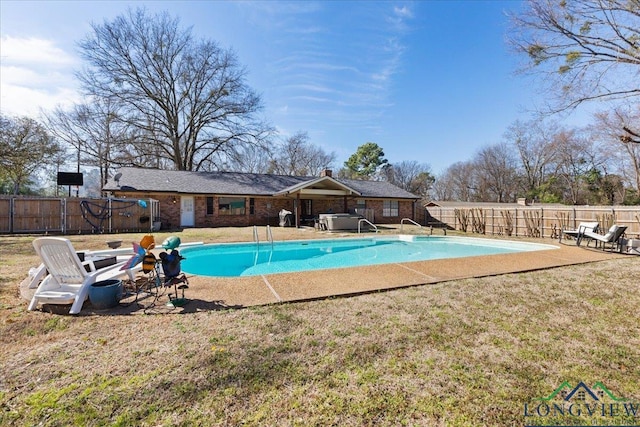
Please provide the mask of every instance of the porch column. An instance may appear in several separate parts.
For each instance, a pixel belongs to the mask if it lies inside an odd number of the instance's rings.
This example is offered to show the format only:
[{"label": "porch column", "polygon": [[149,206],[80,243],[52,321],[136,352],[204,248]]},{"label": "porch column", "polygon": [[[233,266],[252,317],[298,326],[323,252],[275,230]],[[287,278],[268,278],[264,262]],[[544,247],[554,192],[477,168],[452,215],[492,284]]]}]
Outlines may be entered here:
[{"label": "porch column", "polygon": [[346,213],[348,212],[348,208],[347,197],[346,194],[343,198],[343,212]]},{"label": "porch column", "polygon": [[296,228],[299,228],[300,226],[301,207],[300,202],[300,192],[298,192],[296,196],[296,201],[295,218]]}]

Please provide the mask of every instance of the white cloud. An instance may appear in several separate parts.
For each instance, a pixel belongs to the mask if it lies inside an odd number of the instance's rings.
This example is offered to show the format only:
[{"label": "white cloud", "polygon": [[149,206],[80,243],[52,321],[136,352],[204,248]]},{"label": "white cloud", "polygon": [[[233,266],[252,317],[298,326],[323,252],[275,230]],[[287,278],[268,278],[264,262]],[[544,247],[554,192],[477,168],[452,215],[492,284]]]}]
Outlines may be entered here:
[{"label": "white cloud", "polygon": [[327,31],[323,28],[318,26],[313,26],[309,27],[296,27],[286,30],[292,34],[301,35],[310,35],[321,34]]},{"label": "white cloud", "polygon": [[395,6],[397,7],[394,7],[394,12],[398,17],[407,18],[411,18],[413,17],[413,13],[410,8],[406,7],[408,6],[399,7]]},{"label": "white cloud", "polygon": [[68,105],[79,100],[76,81],[73,75],[73,69],[78,63],[77,58],[58,47],[50,40],[34,38],[19,38],[8,36],[2,36],[1,42],[0,81],[0,110],[3,114],[37,116],[41,109],[50,109],[58,105]]},{"label": "white cloud", "polygon": [[389,21],[396,30],[401,32],[407,30],[406,21],[413,18],[413,12],[408,6],[399,7],[395,6],[393,10],[393,15],[387,18]]},{"label": "white cloud", "polygon": [[346,8],[341,3],[315,2],[310,6],[288,8],[274,7],[273,3],[250,3],[257,20],[268,22],[261,26],[261,35],[271,41],[263,48],[269,89],[268,102],[288,108],[273,108],[272,115],[284,126],[297,120],[299,126],[304,125],[309,132],[315,135],[322,129],[333,124],[356,128],[378,129],[381,115],[392,105],[394,83],[403,66],[403,59],[406,49],[403,38],[411,29],[409,25],[414,16],[411,6],[395,7],[385,2],[355,2]]},{"label": "white cloud", "polygon": [[322,85],[307,84],[302,83],[298,84],[286,85],[282,86],[283,89],[294,90],[309,92],[332,93],[336,93],[336,90]]},{"label": "white cloud", "polygon": [[56,46],[54,42],[49,40],[34,38],[17,38],[9,36],[2,36],[2,61],[7,61],[13,64],[21,64],[25,65],[30,64],[48,64],[54,67],[60,67],[71,66],[75,64],[76,60],[73,56]]},{"label": "white cloud", "polygon": [[[278,28],[294,32],[301,30],[300,26],[294,25],[296,21],[300,16],[309,15],[321,11],[323,7],[322,2],[311,1],[297,2],[271,2],[267,1],[261,2],[244,2],[240,1],[235,3],[246,16],[251,25],[264,29],[273,29]],[[317,28],[312,30],[315,32]]]}]

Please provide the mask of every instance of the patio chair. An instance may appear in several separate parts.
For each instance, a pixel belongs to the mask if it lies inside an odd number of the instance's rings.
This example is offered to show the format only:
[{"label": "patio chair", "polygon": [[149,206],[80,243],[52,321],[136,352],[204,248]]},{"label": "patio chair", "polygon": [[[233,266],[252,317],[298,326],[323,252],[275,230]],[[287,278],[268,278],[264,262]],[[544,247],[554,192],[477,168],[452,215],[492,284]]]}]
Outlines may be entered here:
[{"label": "patio chair", "polygon": [[581,240],[582,236],[587,232],[596,232],[599,226],[599,222],[580,222],[577,229],[561,229],[559,236],[559,243],[562,243],[562,239],[563,235],[566,237],[571,237],[576,239],[576,243],[579,247]]},{"label": "patio chair", "polygon": [[[38,286],[27,309],[35,310],[39,303],[64,304],[72,304],[69,314],[77,314],[81,311],[84,301],[88,298],[90,284],[100,281],[110,279],[130,273],[126,270],[119,270],[124,262],[119,263],[97,270],[92,260],[81,261],[70,241],[64,238],[54,237],[42,237],[34,240],[33,245],[48,273]],[[90,267],[88,272],[85,266]]]},{"label": "patio chair", "polygon": [[593,232],[587,231],[583,234],[583,238],[589,239],[587,242],[587,247],[591,241],[596,241],[596,248],[599,243],[604,251],[606,245],[611,245],[611,251],[615,246],[617,250],[620,246],[620,241],[628,226],[613,225],[605,235],[601,235],[597,233]]}]

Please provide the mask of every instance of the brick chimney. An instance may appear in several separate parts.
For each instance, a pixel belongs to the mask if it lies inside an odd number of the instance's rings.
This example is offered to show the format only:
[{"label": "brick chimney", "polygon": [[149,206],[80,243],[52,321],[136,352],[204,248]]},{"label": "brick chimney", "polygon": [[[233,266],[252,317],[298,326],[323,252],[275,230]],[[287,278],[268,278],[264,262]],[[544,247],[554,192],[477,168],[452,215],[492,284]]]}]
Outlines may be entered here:
[{"label": "brick chimney", "polygon": [[320,173],[320,177],[332,177],[332,170],[328,169],[323,169]]}]

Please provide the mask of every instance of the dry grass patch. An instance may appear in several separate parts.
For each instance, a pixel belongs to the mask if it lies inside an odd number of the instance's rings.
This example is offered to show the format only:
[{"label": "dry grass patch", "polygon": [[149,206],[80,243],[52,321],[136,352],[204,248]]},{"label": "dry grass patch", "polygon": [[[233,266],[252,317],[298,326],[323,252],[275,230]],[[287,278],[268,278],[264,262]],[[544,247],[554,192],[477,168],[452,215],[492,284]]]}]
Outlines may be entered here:
[{"label": "dry grass patch", "polygon": [[[26,311],[26,302],[18,299],[16,286],[36,259],[30,248],[31,237],[3,237],[0,252],[5,280],[0,287],[0,425],[281,425],[286,426],[521,425],[542,420],[524,418],[524,404],[549,394],[564,381],[590,384],[601,381],[617,395],[640,401],[640,321],[640,295],[636,278],[640,276],[639,258],[627,258],[536,272],[456,281],[351,297],[232,310],[196,312],[182,315],[62,316]],[[215,240],[243,239],[245,230],[196,230],[182,241],[201,240],[204,233],[216,234]],[[103,248],[103,236],[73,236],[75,247]],[[572,417],[550,421],[566,423],[591,422],[591,418]],[[633,420],[620,415],[613,422],[630,424]],[[126,235],[124,241],[140,238]]]}]

